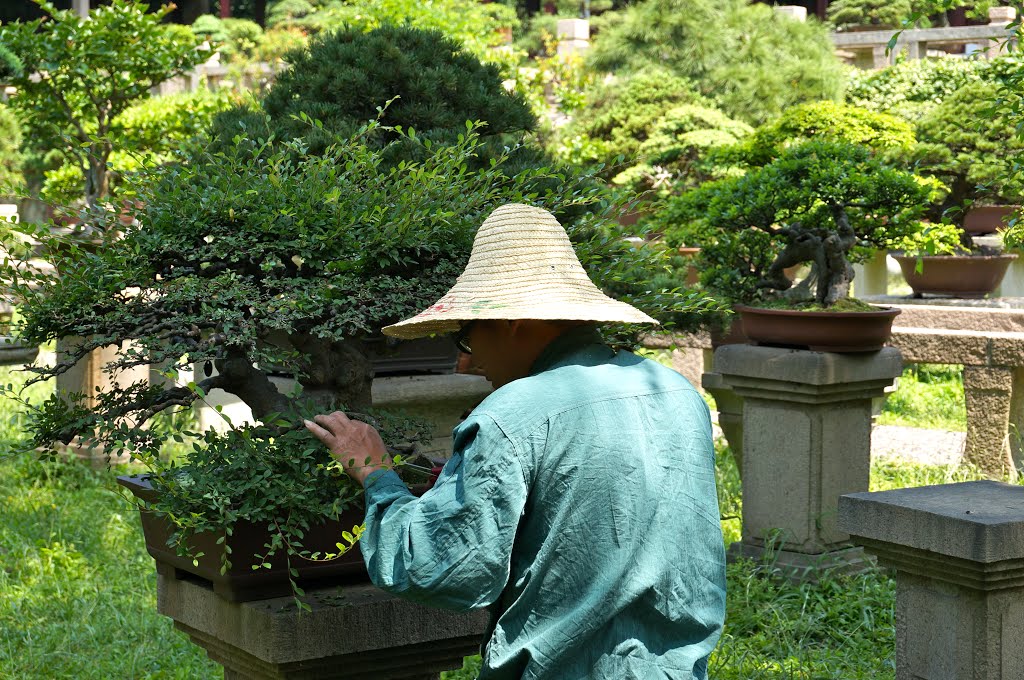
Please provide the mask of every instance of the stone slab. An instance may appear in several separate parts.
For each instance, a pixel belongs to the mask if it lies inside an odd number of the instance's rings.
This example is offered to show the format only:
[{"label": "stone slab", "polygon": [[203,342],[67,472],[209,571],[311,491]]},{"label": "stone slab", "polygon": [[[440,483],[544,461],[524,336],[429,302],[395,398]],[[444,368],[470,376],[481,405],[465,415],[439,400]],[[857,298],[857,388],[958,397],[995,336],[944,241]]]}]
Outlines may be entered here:
[{"label": "stone slab", "polygon": [[1024,309],[957,306],[930,304],[909,304],[901,302],[878,306],[894,307],[901,310],[901,314],[897,317],[895,325],[903,327],[947,329],[962,331],[1005,332],[1024,333]]},{"label": "stone slab", "polygon": [[728,345],[716,349],[714,360],[714,372],[729,376],[726,380],[731,383],[734,377],[745,377],[815,386],[869,382],[880,380],[891,382],[894,377],[902,373],[902,357],[897,349],[885,348],[877,352],[845,354],[744,345]]},{"label": "stone slab", "polygon": [[875,559],[858,546],[846,547],[822,553],[810,554],[791,551],[739,541],[731,544],[727,552],[727,559],[731,562],[743,559],[749,559],[762,564],[793,582],[817,582],[825,574],[854,574],[863,572],[875,567]]},{"label": "stone slab", "polygon": [[311,606],[312,612],[298,612],[292,597],[286,597],[237,603],[221,599],[207,585],[158,575],[157,608],[161,614],[171,617],[178,626],[216,643],[222,655],[236,653],[242,659],[252,657],[268,664],[311,663],[319,659],[351,655],[370,657],[376,654],[386,657],[397,649],[414,646],[437,647],[457,645],[453,656],[461,666],[461,656],[477,652],[489,618],[485,610],[463,613],[430,608],[406,601],[367,584],[309,590],[304,600]]},{"label": "stone slab", "polygon": [[854,493],[841,496],[839,500],[839,526],[846,533],[878,542],[898,545],[974,562],[991,563],[1006,560],[1020,560],[1024,555],[1024,487],[986,480],[875,492]]}]

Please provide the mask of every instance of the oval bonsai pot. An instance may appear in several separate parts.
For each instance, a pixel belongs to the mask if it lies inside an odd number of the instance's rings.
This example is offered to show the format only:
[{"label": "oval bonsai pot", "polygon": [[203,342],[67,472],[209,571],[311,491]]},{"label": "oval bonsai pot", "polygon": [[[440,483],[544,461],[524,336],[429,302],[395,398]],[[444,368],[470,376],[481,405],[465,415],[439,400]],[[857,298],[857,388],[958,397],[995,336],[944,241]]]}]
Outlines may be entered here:
[{"label": "oval bonsai pot", "polygon": [[[271,568],[252,569],[254,555],[266,552],[264,545],[270,541],[270,533],[265,526],[242,520],[235,523],[232,534],[223,544],[218,544],[225,532],[203,532],[195,535],[189,543],[191,554],[205,553],[194,562],[192,558],[178,555],[173,545],[168,545],[175,528],[169,519],[144,509],[139,509],[147,552],[155,559],[158,573],[171,578],[197,579],[209,584],[217,595],[228,601],[241,602],[291,595],[292,591],[288,576],[288,564],[283,549],[267,560]],[[299,558],[292,558],[291,567],[297,570],[296,582],[302,587],[367,582],[369,578],[358,543],[338,558],[330,561],[312,561]],[[311,552],[337,552],[336,544],[343,542],[341,533],[363,523],[364,509],[360,504],[343,511],[337,520],[325,518],[321,523],[311,526],[303,539],[303,547]],[[157,498],[147,474],[117,476],[117,482],[142,501],[151,502]],[[225,573],[221,574],[221,556],[225,544],[231,547],[232,565]],[[411,488],[416,495],[422,495],[431,485],[422,485]]]},{"label": "oval bonsai pot", "polygon": [[994,233],[1007,226],[1007,222],[1022,206],[1014,205],[986,205],[971,207],[964,216],[963,227],[970,235],[982,235]]},{"label": "oval bonsai pot", "polygon": [[982,298],[996,289],[1002,280],[1011,262],[1016,259],[1018,255],[1005,253],[1000,255],[968,255],[919,256],[922,261],[921,272],[917,271],[917,256],[894,255],[901,268],[904,277],[916,296],[930,294],[966,298]]},{"label": "oval bonsai pot", "polygon": [[734,308],[739,313],[745,334],[753,344],[789,347],[815,351],[845,353],[876,351],[881,349],[890,336],[893,319],[901,312],[897,309],[881,308],[877,311],[853,312],[810,311],[757,308],[739,305]]}]

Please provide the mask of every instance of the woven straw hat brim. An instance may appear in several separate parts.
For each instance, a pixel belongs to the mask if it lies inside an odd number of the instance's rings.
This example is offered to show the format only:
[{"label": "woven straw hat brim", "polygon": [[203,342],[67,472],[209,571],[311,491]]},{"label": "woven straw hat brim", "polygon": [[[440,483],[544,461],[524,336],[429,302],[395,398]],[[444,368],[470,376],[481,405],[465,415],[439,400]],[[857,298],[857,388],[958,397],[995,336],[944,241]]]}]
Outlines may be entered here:
[{"label": "woven straw hat brim", "polygon": [[632,306],[604,295],[591,281],[580,263],[563,228],[550,212],[520,203],[497,207],[478,230],[466,269],[446,295],[428,309],[413,317],[382,329],[384,334],[405,339],[454,332],[467,321],[486,319],[578,320],[611,323],[633,323],[658,324],[656,320]]}]

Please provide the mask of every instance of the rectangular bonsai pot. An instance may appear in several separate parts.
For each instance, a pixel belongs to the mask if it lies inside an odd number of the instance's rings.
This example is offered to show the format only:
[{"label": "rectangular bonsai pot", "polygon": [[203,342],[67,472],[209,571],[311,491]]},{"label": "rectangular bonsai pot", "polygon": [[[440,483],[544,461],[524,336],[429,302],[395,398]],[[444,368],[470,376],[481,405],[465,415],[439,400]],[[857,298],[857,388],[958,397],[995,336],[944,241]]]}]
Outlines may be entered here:
[{"label": "rectangular bonsai pot", "polygon": [[[269,542],[270,534],[265,527],[246,521],[238,521],[226,544],[231,547],[231,568],[221,575],[221,556],[224,545],[216,543],[224,532],[203,532],[195,536],[189,545],[192,554],[203,553],[195,566],[192,558],[180,556],[168,542],[175,529],[169,519],[143,509],[141,518],[147,550],[156,561],[158,573],[169,577],[204,581],[212,586],[214,592],[226,600],[239,602],[291,595],[284,549],[268,560],[271,568],[252,569],[253,555],[265,552],[264,544]],[[291,566],[298,571],[297,583],[302,587],[370,582],[358,543],[339,558],[325,562],[315,562],[293,557]],[[337,552],[336,543],[344,543],[341,533],[363,523],[364,510],[361,505],[352,507],[342,513],[338,520],[327,520],[310,527],[303,540],[304,549],[314,552]],[[147,475],[118,476],[117,482],[143,501],[152,502],[157,497]],[[419,495],[426,491],[425,487],[413,491]]]}]

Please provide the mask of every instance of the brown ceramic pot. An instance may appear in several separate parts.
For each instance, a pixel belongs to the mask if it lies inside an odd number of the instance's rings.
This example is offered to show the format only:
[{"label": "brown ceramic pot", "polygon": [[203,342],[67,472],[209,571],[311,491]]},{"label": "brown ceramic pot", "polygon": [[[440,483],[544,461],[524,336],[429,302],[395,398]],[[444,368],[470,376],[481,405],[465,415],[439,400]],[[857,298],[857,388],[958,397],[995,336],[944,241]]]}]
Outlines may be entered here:
[{"label": "brown ceramic pot", "polygon": [[982,235],[994,233],[1000,229],[1006,227],[1008,221],[1021,207],[1016,205],[992,205],[988,206],[974,206],[965,214],[963,226],[970,235]]},{"label": "brown ceramic pot", "polygon": [[[223,537],[223,532],[205,532],[195,535],[189,546],[193,554],[203,553],[194,564],[192,558],[178,555],[174,547],[166,545],[175,528],[167,518],[142,509],[141,519],[147,550],[157,563],[157,572],[171,578],[197,578],[210,584],[216,594],[228,601],[241,602],[285,596],[292,592],[288,577],[288,563],[282,550],[269,559],[270,568],[252,569],[253,555],[265,553],[264,545],[270,541],[270,534],[264,526],[245,521],[236,522],[232,534],[227,540],[233,559],[231,568],[221,574],[221,555],[225,546],[216,542]],[[337,585],[369,581],[358,543],[336,560],[317,562],[293,558],[291,566],[298,571],[297,582],[302,587],[330,584]],[[303,540],[304,548],[312,552],[337,552],[336,544],[342,542],[342,533],[364,522],[363,506],[353,506],[341,514],[338,520],[329,519],[310,527]],[[151,502],[157,497],[146,475],[118,476],[117,482],[143,501]],[[429,485],[412,488],[417,495],[424,493]]]},{"label": "brown ceramic pot", "polygon": [[893,319],[899,314],[901,310],[881,308],[877,311],[856,312],[802,311],[795,310],[754,308],[738,305],[735,310],[740,314],[745,335],[755,344],[791,347],[819,351],[846,353],[876,351],[882,348],[890,336]]},{"label": "brown ceramic pot", "polygon": [[1018,257],[1015,253],[989,256],[921,256],[922,264],[921,272],[917,271],[918,256],[894,256],[900,266],[905,279],[916,295],[930,294],[964,298],[981,298],[995,290],[1002,280],[1010,263]]}]

